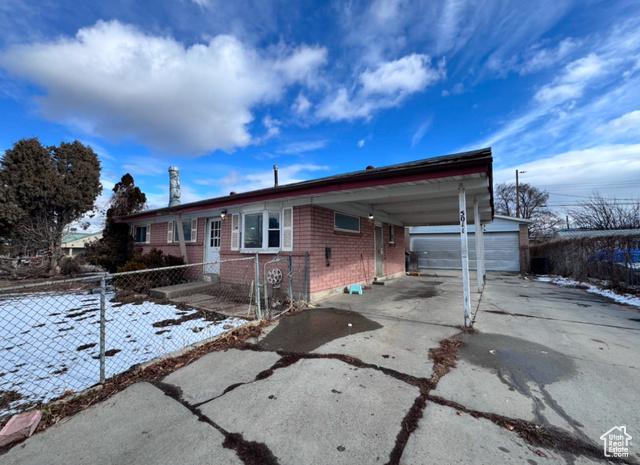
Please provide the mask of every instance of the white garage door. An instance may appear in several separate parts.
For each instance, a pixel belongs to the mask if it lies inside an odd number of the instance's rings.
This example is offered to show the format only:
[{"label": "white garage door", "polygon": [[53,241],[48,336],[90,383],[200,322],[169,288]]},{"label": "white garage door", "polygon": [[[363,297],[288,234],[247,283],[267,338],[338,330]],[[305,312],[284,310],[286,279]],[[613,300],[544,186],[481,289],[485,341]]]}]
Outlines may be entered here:
[{"label": "white garage door", "polygon": [[[413,251],[419,252],[418,264],[419,268],[426,269],[432,268],[439,269],[461,269],[461,246],[459,234],[422,234],[412,236],[411,247]],[[520,271],[518,233],[512,232],[497,232],[493,233],[484,233],[486,269],[494,271]],[[468,234],[469,252],[469,263],[470,269],[476,269],[476,262],[475,239],[474,234]]]}]

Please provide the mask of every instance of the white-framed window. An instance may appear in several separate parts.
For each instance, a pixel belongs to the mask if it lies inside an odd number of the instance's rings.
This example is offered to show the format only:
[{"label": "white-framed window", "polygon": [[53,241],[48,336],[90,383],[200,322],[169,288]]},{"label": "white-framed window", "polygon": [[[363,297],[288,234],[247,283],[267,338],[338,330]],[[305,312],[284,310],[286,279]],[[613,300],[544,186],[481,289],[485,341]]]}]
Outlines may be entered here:
[{"label": "white-framed window", "polygon": [[395,230],[393,225],[389,225],[389,243],[391,244],[395,244]]},{"label": "white-framed window", "polygon": [[151,224],[145,225],[139,225],[131,227],[131,233],[136,243],[150,243]]},{"label": "white-framed window", "polygon": [[246,212],[241,215],[232,214],[232,232],[231,250],[256,251],[293,251],[293,208],[286,208],[282,210],[269,210],[250,212]]},{"label": "white-framed window", "polygon": [[334,215],[334,229],[339,231],[343,231],[359,233],[360,231],[360,218],[358,217],[335,212]]},{"label": "white-framed window", "polygon": [[[182,223],[184,238],[185,242],[196,242],[197,238],[197,229],[198,219],[193,219],[191,220],[183,220]],[[179,243],[179,237],[177,227],[177,222],[169,221],[167,231],[167,243]]]}]

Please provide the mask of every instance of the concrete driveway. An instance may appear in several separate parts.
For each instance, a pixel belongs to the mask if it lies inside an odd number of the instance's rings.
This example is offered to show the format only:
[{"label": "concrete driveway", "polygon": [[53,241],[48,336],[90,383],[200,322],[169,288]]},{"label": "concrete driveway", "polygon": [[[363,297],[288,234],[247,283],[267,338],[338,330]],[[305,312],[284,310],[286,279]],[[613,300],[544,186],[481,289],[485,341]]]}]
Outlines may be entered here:
[{"label": "concrete driveway", "polygon": [[[477,334],[461,333],[462,297],[459,272],[443,271],[426,276],[402,278],[371,289],[363,295],[338,295],[322,301],[323,306],[284,317],[248,349],[211,353],[153,384],[140,383],[15,447],[0,458],[6,464],[108,463],[327,464],[528,463],[532,465],[548,463],[588,464],[604,460],[602,433],[624,425],[634,444],[640,439],[640,409],[638,402],[640,339],[640,312],[586,292],[523,279],[516,275],[490,273],[484,294],[472,294],[472,311],[476,312]],[[626,463],[639,463],[638,446],[630,445]],[[459,355],[456,368],[449,369],[454,356]]]}]

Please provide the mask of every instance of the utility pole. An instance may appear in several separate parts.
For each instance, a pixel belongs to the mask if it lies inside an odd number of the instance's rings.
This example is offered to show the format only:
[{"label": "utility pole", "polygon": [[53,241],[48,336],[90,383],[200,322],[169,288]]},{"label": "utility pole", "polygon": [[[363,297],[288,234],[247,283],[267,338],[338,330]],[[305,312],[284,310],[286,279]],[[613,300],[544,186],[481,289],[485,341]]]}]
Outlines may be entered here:
[{"label": "utility pole", "polygon": [[527,172],[525,171],[518,171],[517,168],[515,172],[516,178],[516,217],[519,218],[521,217],[520,210],[520,194],[519,177],[519,173],[523,174]]},{"label": "utility pole", "polygon": [[520,219],[520,205],[519,186],[518,169],[515,170],[516,180],[516,217]]}]

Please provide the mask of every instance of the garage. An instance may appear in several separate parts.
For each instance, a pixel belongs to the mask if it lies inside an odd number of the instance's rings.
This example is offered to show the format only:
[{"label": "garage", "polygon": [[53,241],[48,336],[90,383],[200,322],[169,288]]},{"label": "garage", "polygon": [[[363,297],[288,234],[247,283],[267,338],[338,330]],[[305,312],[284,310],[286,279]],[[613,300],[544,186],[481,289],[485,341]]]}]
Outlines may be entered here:
[{"label": "garage", "polygon": [[[493,223],[486,224],[484,238],[486,269],[493,271],[525,271],[528,264],[528,237],[527,228],[532,221],[519,218],[495,215]],[[461,252],[460,227],[456,226],[435,226],[410,228],[410,243],[411,251],[418,253],[418,268],[423,269],[461,269]],[[469,245],[469,269],[477,269],[476,255],[475,230],[473,225],[469,225],[468,241]]]}]

